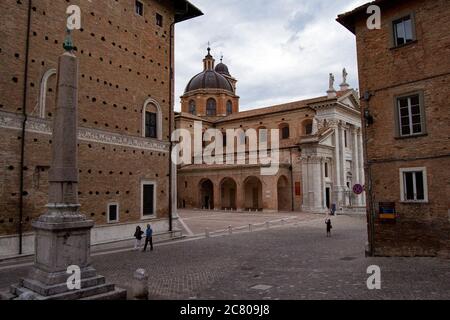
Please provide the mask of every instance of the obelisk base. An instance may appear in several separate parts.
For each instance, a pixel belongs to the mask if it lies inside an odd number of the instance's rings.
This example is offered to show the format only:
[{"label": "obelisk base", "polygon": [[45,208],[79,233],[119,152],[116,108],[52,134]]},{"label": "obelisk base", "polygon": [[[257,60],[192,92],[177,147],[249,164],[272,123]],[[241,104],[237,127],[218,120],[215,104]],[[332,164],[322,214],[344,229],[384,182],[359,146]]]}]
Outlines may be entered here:
[{"label": "obelisk base", "polygon": [[[86,220],[85,216],[78,213],[78,206],[52,205],[48,213],[42,216],[32,224],[36,232],[35,251],[35,263],[28,277],[20,280],[20,284],[11,286],[12,298],[16,298],[25,293],[37,300],[60,299],[66,300],[85,299],[126,299],[126,290],[116,288],[114,284],[106,283],[105,277],[97,275],[96,271],[90,264],[90,231],[94,224],[92,220]],[[66,281],[74,274],[67,272],[70,266],[76,267],[80,272],[80,289],[70,289]]]}]

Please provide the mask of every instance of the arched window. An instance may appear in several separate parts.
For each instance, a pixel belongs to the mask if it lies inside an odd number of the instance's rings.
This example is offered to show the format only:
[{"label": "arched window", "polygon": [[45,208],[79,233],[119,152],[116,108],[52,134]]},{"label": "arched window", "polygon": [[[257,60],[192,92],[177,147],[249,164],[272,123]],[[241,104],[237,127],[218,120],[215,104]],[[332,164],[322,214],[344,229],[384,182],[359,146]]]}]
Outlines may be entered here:
[{"label": "arched window", "polygon": [[289,139],[290,135],[290,131],[289,126],[288,124],[281,124],[279,127],[279,128],[281,131],[281,139]]},{"label": "arched window", "polygon": [[41,80],[40,86],[39,107],[39,115],[41,118],[45,118],[47,109],[46,106],[47,98],[47,94],[49,78],[57,74],[57,70],[55,69],[49,69],[43,76]]},{"label": "arched window", "polygon": [[190,100],[189,103],[189,113],[193,115],[197,114],[196,113],[196,105],[194,100]]},{"label": "arched window", "polygon": [[212,98],[211,98],[207,100],[206,111],[206,115],[209,116],[216,116],[217,112],[216,100]]},{"label": "arched window", "polygon": [[305,135],[311,135],[313,131],[313,121],[310,119],[303,121],[303,131]]},{"label": "arched window", "polygon": [[228,99],[226,106],[226,114],[229,115],[233,113],[233,109],[232,102],[229,100]]},{"label": "arched window", "polygon": [[142,133],[143,137],[157,139],[162,141],[162,113],[161,108],[159,104],[156,100],[150,98],[145,101],[143,108],[142,117]]}]

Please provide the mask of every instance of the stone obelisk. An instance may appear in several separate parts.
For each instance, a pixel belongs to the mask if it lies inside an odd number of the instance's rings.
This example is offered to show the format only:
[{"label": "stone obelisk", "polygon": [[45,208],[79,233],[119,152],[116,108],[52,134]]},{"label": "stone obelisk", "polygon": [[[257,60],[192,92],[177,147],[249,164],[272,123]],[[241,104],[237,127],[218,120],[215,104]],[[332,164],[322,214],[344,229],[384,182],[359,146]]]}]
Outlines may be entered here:
[{"label": "stone obelisk", "polygon": [[[36,233],[35,244],[35,263],[30,274],[17,285],[11,287],[13,295],[18,296],[25,293],[37,299],[118,299],[126,297],[126,291],[115,287],[113,284],[106,283],[104,277],[97,275],[96,270],[90,265],[90,232],[95,222],[86,219],[85,215],[81,214],[78,199],[77,130],[78,86],[78,60],[74,53],[69,31],[68,36],[64,44],[65,52],[59,57],[56,110],[53,127],[51,168],[49,172],[49,199],[46,212],[32,223]],[[81,271],[81,289],[68,288],[67,281],[72,274],[67,272],[70,265]]]}]

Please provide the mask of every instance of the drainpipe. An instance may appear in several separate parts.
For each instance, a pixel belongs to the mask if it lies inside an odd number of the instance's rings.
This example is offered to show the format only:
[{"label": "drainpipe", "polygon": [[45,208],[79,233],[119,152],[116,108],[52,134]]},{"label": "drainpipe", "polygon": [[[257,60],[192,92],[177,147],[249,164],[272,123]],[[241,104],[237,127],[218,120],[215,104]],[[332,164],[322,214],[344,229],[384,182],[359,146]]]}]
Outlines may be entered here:
[{"label": "drainpipe", "polygon": [[26,38],[25,59],[24,82],[23,90],[23,94],[22,115],[23,116],[22,123],[21,145],[20,172],[20,179],[19,186],[20,184],[19,201],[19,221],[18,225],[19,243],[19,255],[23,254],[23,212],[24,182],[25,142],[26,127],[27,117],[26,109],[28,92],[27,93],[28,79],[28,68],[29,52],[30,38],[31,20],[31,16],[32,0],[28,0],[27,33]]},{"label": "drainpipe", "polygon": [[[367,180],[366,184],[367,186],[366,191],[367,199],[366,197],[367,205],[367,213],[369,249],[369,255],[374,257],[374,204],[372,183],[372,178],[371,165],[368,158],[368,151],[367,149],[368,145],[367,130],[368,124],[367,120],[364,115],[364,110],[363,113],[363,138],[364,162],[365,170],[367,174]],[[372,94],[367,91],[364,95],[365,106],[365,110],[369,110],[369,102]]]},{"label": "drainpipe", "polygon": [[173,48],[174,28],[176,21],[174,20],[170,25],[170,31],[169,40],[170,44],[169,55],[169,66],[170,70],[169,81],[169,138],[169,195],[168,199],[169,201],[169,232],[173,232],[173,222],[172,209],[173,211],[172,200],[173,195],[172,192],[172,178],[173,174],[172,169],[172,155],[173,143],[171,138],[173,130],[172,118],[174,109],[173,92],[172,93],[173,87],[174,76],[173,63]]}]

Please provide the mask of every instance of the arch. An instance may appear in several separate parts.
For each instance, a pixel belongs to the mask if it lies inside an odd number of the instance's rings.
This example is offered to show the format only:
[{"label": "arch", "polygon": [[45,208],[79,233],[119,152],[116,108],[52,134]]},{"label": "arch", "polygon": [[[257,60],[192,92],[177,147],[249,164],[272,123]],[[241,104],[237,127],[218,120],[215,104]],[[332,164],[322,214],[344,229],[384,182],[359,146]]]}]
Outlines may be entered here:
[{"label": "arch", "polygon": [[188,110],[190,114],[195,115],[196,115],[196,104],[194,100],[190,100],[188,106],[189,109]]},{"label": "arch", "polygon": [[142,111],[142,136],[146,138],[146,113],[148,109],[149,105],[151,105],[155,108],[156,114],[156,139],[161,140],[162,140],[162,110],[160,105],[155,99],[149,98],[144,102],[144,103]]},{"label": "arch", "polygon": [[45,118],[46,108],[47,85],[50,77],[57,74],[57,70],[52,68],[46,71],[41,80],[40,86],[39,107],[39,117],[41,118]]},{"label": "arch", "polygon": [[222,209],[229,209],[236,210],[237,185],[234,179],[227,177],[222,180],[220,184],[221,200],[221,205]]},{"label": "arch", "polygon": [[233,105],[231,100],[228,100],[226,104],[226,115],[229,115],[233,113]]},{"label": "arch", "polygon": [[302,122],[302,131],[303,135],[311,135],[313,132],[313,120],[311,119],[307,119]]},{"label": "arch", "polygon": [[210,98],[207,100],[206,109],[206,115],[209,116],[216,116],[217,114],[217,103],[215,99],[214,98]]},{"label": "arch", "polygon": [[278,211],[291,211],[292,207],[291,203],[292,201],[291,194],[292,190],[290,190],[288,178],[283,175],[279,177],[277,184],[277,191],[278,207]]},{"label": "arch", "polygon": [[290,129],[289,124],[285,123],[283,123],[279,125],[279,128],[281,132],[280,137],[282,140],[289,139],[290,137]]},{"label": "arch", "polygon": [[203,209],[212,210],[214,209],[214,186],[213,182],[209,179],[205,178],[206,179],[202,179],[199,183],[199,207]]},{"label": "arch", "polygon": [[263,208],[262,188],[262,184],[260,179],[254,176],[249,176],[251,177],[246,178],[244,182],[244,203],[245,209],[256,210],[262,210]]}]

